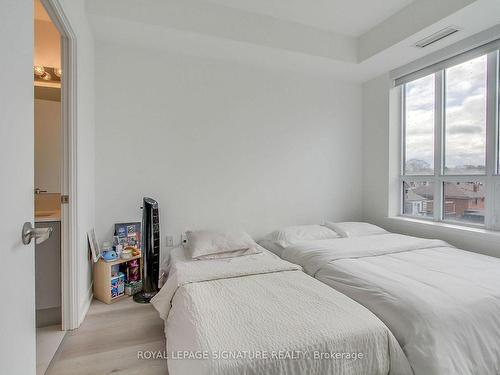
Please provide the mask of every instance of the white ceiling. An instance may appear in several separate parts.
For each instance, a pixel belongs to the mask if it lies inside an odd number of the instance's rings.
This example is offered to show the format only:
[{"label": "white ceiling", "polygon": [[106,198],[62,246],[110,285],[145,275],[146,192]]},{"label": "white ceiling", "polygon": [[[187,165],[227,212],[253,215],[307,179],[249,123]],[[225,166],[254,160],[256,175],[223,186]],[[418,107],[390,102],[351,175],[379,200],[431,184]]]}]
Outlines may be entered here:
[{"label": "white ceiling", "polygon": [[[347,81],[364,82],[381,74],[409,63],[496,25],[500,28],[500,0],[216,0],[94,0],[86,0],[86,7],[96,39],[202,57],[229,60],[267,67],[319,74],[326,74]],[[460,27],[460,31],[423,49],[413,46],[417,41],[449,25]]]},{"label": "white ceiling", "polygon": [[318,28],[332,31],[345,36],[357,37],[363,34],[414,1],[413,0],[299,0],[204,0],[204,1],[258,14],[274,17],[283,20],[291,21]]}]

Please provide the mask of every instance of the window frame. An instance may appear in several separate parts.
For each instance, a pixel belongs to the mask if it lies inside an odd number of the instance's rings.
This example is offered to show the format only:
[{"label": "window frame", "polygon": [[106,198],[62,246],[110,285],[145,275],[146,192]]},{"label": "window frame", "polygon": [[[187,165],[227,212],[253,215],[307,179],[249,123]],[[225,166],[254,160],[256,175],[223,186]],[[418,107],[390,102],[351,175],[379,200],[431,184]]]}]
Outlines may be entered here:
[{"label": "window frame", "polygon": [[[426,175],[406,175],[406,84],[421,77],[404,82],[400,86],[400,127],[401,131],[400,142],[399,216],[406,217],[427,222],[436,222],[447,223],[460,226],[493,230],[500,230],[500,198],[495,198],[495,194],[500,194],[500,126],[499,122],[500,96],[500,86],[499,82],[500,72],[500,51],[496,50],[486,52],[459,62],[453,61],[448,65],[440,65],[438,70],[428,72],[428,75],[435,74],[434,104],[434,174]],[[446,77],[445,70],[450,67],[483,55],[487,55],[486,110],[486,130],[485,173],[465,175],[445,174],[445,150],[446,120],[445,116],[446,100],[445,83]],[[484,224],[467,223],[445,219],[445,210],[444,183],[449,182],[477,182],[483,183],[485,196],[485,217]],[[426,217],[404,213],[404,182],[434,182],[433,217]]]}]

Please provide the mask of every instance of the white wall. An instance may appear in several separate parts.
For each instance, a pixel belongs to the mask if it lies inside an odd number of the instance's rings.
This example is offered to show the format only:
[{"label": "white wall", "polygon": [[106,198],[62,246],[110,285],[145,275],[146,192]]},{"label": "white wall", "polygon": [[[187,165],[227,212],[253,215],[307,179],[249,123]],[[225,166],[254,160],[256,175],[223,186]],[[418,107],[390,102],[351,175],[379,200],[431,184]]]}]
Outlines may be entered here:
[{"label": "white wall", "polygon": [[95,190],[94,161],[94,120],[94,42],[92,33],[88,23],[84,0],[59,0],[67,17],[77,37],[77,65],[78,83],[76,88],[78,100],[77,105],[77,135],[78,141],[77,145],[78,161],[77,172],[78,188],[76,204],[78,208],[77,226],[78,234],[78,261],[79,265],[76,276],[78,280],[79,322],[83,321],[91,300],[92,286],[91,266],[88,253],[87,230],[94,227]]},{"label": "white wall", "polygon": [[389,160],[389,96],[390,82],[388,74],[372,80],[363,85],[363,170],[363,213],[364,219],[374,221],[386,216],[388,211],[388,188],[389,174],[388,170]]},{"label": "white wall", "polygon": [[360,219],[362,168],[361,89],[358,85],[335,82],[328,78],[309,77],[277,71],[260,69],[228,62],[189,57],[101,42],[96,43],[96,228],[101,241],[112,236],[113,223],[140,219],[140,204],[143,196],[155,197],[160,203],[163,249],[166,234],[180,235],[185,229],[239,227],[256,236],[260,236],[282,225],[320,222],[324,220]]},{"label": "white wall", "polygon": [[397,200],[397,191],[399,187],[398,172],[399,144],[399,132],[398,109],[394,100],[395,92],[391,90],[391,81],[388,73],[363,84],[363,151],[363,216],[365,220],[382,226],[392,231],[416,236],[443,239],[460,248],[500,257],[500,234],[474,229],[465,229],[452,225],[427,223],[411,220],[395,219]]},{"label": "white wall", "polygon": [[34,112],[35,136],[35,186],[50,193],[60,193],[61,181],[60,177],[61,143],[61,103],[57,101],[35,99]]}]

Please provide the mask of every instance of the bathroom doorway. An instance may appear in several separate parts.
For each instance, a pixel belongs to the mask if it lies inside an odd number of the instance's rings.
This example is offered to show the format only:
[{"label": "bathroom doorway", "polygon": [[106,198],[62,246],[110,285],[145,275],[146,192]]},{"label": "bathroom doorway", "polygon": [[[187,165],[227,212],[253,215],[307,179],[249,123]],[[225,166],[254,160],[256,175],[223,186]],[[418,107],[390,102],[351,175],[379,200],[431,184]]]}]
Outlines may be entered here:
[{"label": "bathroom doorway", "polygon": [[64,151],[63,136],[65,132],[63,128],[61,99],[62,79],[62,60],[61,35],[46,10],[41,0],[34,0],[34,61],[33,65],[34,97],[34,214],[35,228],[50,228],[51,236],[42,243],[35,243],[35,291],[36,351],[37,375],[45,374],[65,335],[63,326],[62,269],[63,244],[62,229],[63,214],[62,205],[65,200],[63,192],[64,186],[63,179]]},{"label": "bathroom doorway", "polygon": [[[36,371],[36,348],[45,344],[36,345],[35,298],[35,241],[45,239],[48,231],[42,229],[34,230],[34,132],[34,9],[37,5],[32,1],[11,1],[0,13],[0,28],[2,32],[2,45],[6,52],[2,56],[2,65],[8,73],[0,91],[2,106],[2,125],[1,129],[3,144],[1,174],[8,177],[10,182],[2,185],[3,208],[0,212],[2,222],[3,260],[8,265],[3,273],[2,285],[7,285],[5,299],[10,302],[2,305],[2,317],[1,330],[5,343],[2,348],[2,373],[31,374]],[[74,12],[73,2],[54,0],[40,0],[60,35],[61,57],[61,128],[62,158],[61,165],[61,210],[61,328],[65,330],[76,329],[84,316],[91,295],[79,293],[81,270],[86,270],[86,239],[78,235],[78,191],[86,193],[85,187],[78,189],[78,154],[76,149],[79,139],[77,129],[78,116],[76,105],[78,101],[77,42],[81,36],[74,31]]]}]

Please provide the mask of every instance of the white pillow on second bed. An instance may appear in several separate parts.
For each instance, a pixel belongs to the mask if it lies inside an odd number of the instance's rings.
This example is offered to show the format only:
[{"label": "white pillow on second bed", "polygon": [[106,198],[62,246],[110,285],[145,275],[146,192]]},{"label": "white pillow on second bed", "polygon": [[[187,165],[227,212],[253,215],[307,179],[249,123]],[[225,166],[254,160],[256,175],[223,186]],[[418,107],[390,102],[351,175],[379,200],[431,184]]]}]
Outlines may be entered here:
[{"label": "white pillow on second bed", "polygon": [[260,253],[261,251],[253,239],[245,232],[240,231],[234,232],[220,232],[204,230],[186,232],[188,252],[192,259],[218,259]]},{"label": "white pillow on second bed", "polygon": [[273,232],[266,236],[263,240],[259,241],[259,244],[279,256],[280,256],[284,248],[301,242],[339,238],[340,238],[340,235],[325,226],[319,225],[300,225],[296,226],[290,226]]},{"label": "white pillow on second bed", "polygon": [[331,222],[325,222],[325,226],[336,232],[343,237],[355,237],[372,235],[381,234],[386,234],[390,232],[388,232],[382,228],[372,224],[364,222],[341,222],[337,223]]},{"label": "white pillow on second bed", "polygon": [[290,226],[274,232],[265,237],[266,240],[274,242],[280,246],[285,247],[301,242],[319,240],[336,238],[340,237],[337,233],[325,226],[319,225],[299,225],[297,226]]}]

